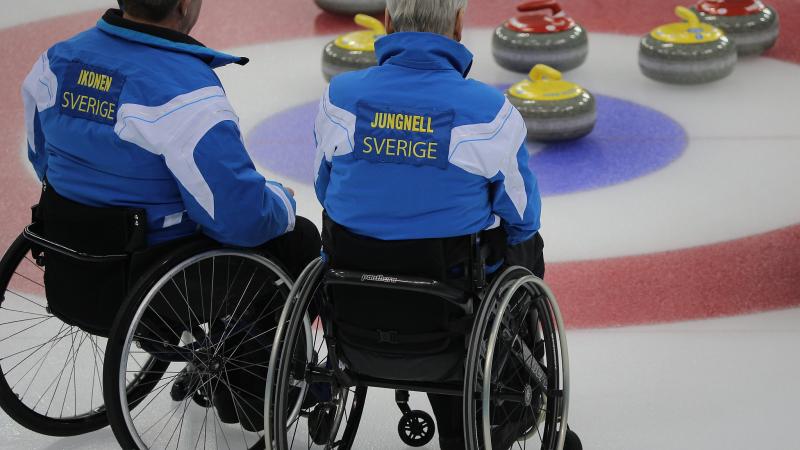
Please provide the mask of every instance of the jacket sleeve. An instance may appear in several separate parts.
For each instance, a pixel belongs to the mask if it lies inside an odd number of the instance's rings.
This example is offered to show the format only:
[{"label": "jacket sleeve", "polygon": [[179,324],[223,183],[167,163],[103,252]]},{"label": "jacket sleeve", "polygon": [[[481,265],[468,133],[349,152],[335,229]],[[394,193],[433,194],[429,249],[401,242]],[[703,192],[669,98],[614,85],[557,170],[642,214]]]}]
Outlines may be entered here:
[{"label": "jacket sleeve", "polygon": [[496,216],[495,223],[499,222],[506,232],[510,246],[530,239],[540,228],[541,201],[536,178],[528,165],[528,154],[525,144],[527,132],[525,122],[517,109],[507,100],[503,99],[501,108],[491,122],[464,125],[456,128],[452,132],[450,162],[468,172],[485,178],[488,182],[492,213]]},{"label": "jacket sleeve", "polygon": [[317,198],[320,204],[324,205],[325,196],[330,179],[330,175],[332,159],[328,156],[333,152],[325,150],[333,144],[326,139],[326,130],[329,128],[330,124],[325,111],[326,106],[324,97],[320,102],[318,114],[315,122],[314,135],[314,139],[316,147],[316,153],[314,166],[315,170],[314,179],[314,185]]},{"label": "jacket sleeve", "polygon": [[314,184],[317,198],[324,207],[327,190],[331,179],[331,173],[334,156],[352,152],[354,146],[353,141],[355,132],[356,116],[352,113],[335,105],[331,99],[331,89],[330,85],[320,102],[319,111],[315,123],[314,136],[317,149],[314,167],[315,173]]},{"label": "jacket sleeve", "polygon": [[45,149],[46,143],[42,130],[40,114],[55,105],[58,88],[57,79],[51,70],[47,53],[43,53],[34,65],[24,81],[21,90],[24,108],[27,143],[28,157],[40,181],[44,179],[46,173],[48,157]]},{"label": "jacket sleeve", "polygon": [[238,125],[238,120],[221,87],[213,86],[176,97],[166,104],[154,107],[130,104],[120,106],[115,131],[120,138],[161,156],[177,182],[189,217],[201,226],[204,233],[221,243],[249,247],[254,247],[294,229],[296,203],[285,188],[277,182],[267,181],[257,171],[245,148]]},{"label": "jacket sleeve", "polygon": [[537,232],[540,227],[541,202],[537,179],[528,165],[529,159],[527,148],[523,143],[517,152],[512,152],[502,166],[500,170],[491,181],[490,193],[493,211],[502,219],[502,225],[507,233],[509,245],[515,245],[528,240]]}]

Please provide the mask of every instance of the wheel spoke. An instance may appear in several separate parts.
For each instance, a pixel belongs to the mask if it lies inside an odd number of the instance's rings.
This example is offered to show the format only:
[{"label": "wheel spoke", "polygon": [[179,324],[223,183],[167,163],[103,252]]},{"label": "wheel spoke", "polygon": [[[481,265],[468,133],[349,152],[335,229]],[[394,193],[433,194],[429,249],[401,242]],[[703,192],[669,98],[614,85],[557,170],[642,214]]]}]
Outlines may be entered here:
[{"label": "wheel spoke", "polygon": [[[57,344],[62,339],[67,336],[63,336],[56,340],[52,340],[52,343],[49,349],[34,364],[20,378],[14,386],[12,386],[12,391],[16,386],[16,385],[24,379],[33,367],[37,367],[36,371],[32,377],[31,380],[23,393],[20,397],[20,400],[24,399],[32,384],[38,375],[42,368],[46,359]],[[11,370],[5,372],[7,376],[11,371],[18,366],[14,366]],[[62,325],[61,330],[67,325],[63,324]],[[70,334],[74,334],[74,332]]]},{"label": "wheel spoke", "polygon": [[16,271],[15,270],[14,274],[38,286],[38,287],[45,288],[44,284],[35,280],[34,280],[27,276]]},{"label": "wheel spoke", "polygon": [[[131,436],[141,438],[146,446],[170,449],[191,446],[198,448],[236,448],[260,438],[260,433],[246,432],[247,420],[256,420],[264,413],[256,406],[263,401],[263,396],[254,390],[265,381],[267,363],[263,356],[256,356],[270,351],[271,339],[277,329],[271,317],[283,307],[290,282],[271,265],[236,251],[231,252],[211,250],[206,255],[188,259],[163,273],[141,297],[147,300],[129,312],[128,339],[113,364],[128,364],[120,367],[120,375],[129,379],[155,380],[151,386],[147,380],[128,403],[137,405],[135,411],[123,409]],[[169,403],[175,394],[175,379],[186,371],[173,371],[178,364],[191,363],[195,371],[190,377],[200,377],[176,406]],[[238,430],[223,423],[224,413],[214,403],[223,401],[219,394],[229,392],[233,405],[232,411],[239,422]],[[155,364],[151,369],[141,355],[152,358]],[[194,402],[207,409],[201,412],[192,406]]]},{"label": "wheel spoke", "polygon": [[19,298],[43,310],[47,311],[47,307],[31,299],[26,296],[19,293],[12,289],[8,288],[7,287],[5,292],[10,293]]},{"label": "wheel spoke", "polygon": [[44,273],[44,269],[37,263],[31,259],[27,255],[26,257],[25,255],[24,260],[28,261],[31,265],[38,269],[40,272]]}]

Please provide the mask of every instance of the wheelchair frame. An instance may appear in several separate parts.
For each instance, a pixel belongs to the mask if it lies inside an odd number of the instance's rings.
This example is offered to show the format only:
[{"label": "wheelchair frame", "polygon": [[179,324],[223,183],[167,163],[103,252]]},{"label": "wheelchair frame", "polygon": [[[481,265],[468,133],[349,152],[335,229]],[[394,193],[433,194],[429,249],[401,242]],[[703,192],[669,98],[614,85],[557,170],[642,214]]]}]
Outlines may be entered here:
[{"label": "wheelchair frame", "polygon": [[124,261],[129,260],[130,256],[126,254],[106,255],[94,255],[77,251],[57,243],[48,240],[33,231],[33,227],[37,224],[30,224],[24,228],[22,236],[29,241],[34,244],[56,252],[62,255],[82,262],[95,263],[100,263]]},{"label": "wheelchair frame", "polygon": [[[56,436],[70,436],[84,434],[105,427],[108,423],[105,405],[74,417],[61,417],[57,418],[35,412],[36,404],[32,408],[24,404],[21,398],[17,401],[21,406],[11,406],[4,404],[4,408],[12,408],[7,411],[10,417],[25,427],[38,433]],[[80,252],[45,238],[35,230],[37,223],[35,222],[26,226],[16,240],[8,250],[3,258],[3,271],[14,270],[4,282],[9,284],[16,274],[19,266],[5,267],[11,264],[21,264],[28,256],[21,258],[17,261],[10,260],[11,254],[27,248],[25,255],[31,252],[35,255],[45,249],[55,252],[61,255],[81,262],[102,264],[102,263],[126,261],[130,258],[128,254],[96,255]],[[139,376],[132,380],[130,386],[126,386],[130,393],[138,392],[139,384],[143,377]],[[53,341],[50,352],[57,342],[66,336],[60,331],[48,342]],[[3,383],[13,392],[13,387],[8,385],[7,374],[2,374],[4,379]],[[33,351],[23,361],[41,350],[41,346],[35,346]],[[23,279],[35,284],[39,283],[21,274]],[[32,326],[5,338],[7,339],[33,327]],[[152,368],[153,360],[149,362],[148,368]],[[84,331],[88,336],[92,336],[90,332]],[[19,352],[31,351],[27,349]],[[42,264],[37,260],[37,265]],[[22,297],[30,302],[28,298]]]},{"label": "wheelchair frame", "polygon": [[[557,387],[548,387],[560,397],[559,426],[553,450],[563,449],[567,428],[569,393],[569,373],[568,352],[562,317],[553,293],[543,281],[521,268],[510,268],[501,275],[486,289],[482,271],[473,277],[473,291],[466,292],[432,279],[389,275],[337,269],[326,269],[326,264],[320,259],[311,264],[298,279],[281,317],[270,360],[265,399],[265,441],[281,450],[286,448],[275,440],[273,429],[277,429],[285,415],[279,413],[273,414],[276,385],[276,379],[284,379],[289,368],[278,364],[278,358],[285,359],[284,353],[294,345],[291,336],[286,336],[286,328],[293,328],[298,313],[306,314],[312,292],[306,286],[318,286],[323,289],[331,285],[361,286],[434,295],[447,302],[461,306],[469,314],[473,313],[473,299],[481,300],[481,310],[473,316],[473,329],[469,336],[470,343],[465,360],[465,377],[462,383],[413,382],[374,378],[342,369],[337,351],[337,344],[331,330],[334,325],[329,317],[321,317],[331,369],[316,367],[306,368],[305,381],[309,383],[330,383],[345,387],[372,387],[464,397],[465,434],[474,434],[475,442],[465,439],[469,450],[490,449],[491,443],[482,447],[477,443],[477,430],[469,428],[467,376],[475,376],[475,341],[481,337],[475,334],[483,324],[478,320],[488,320],[488,307],[493,297],[499,294],[500,285],[506,275],[521,270],[529,274],[518,278],[499,301],[501,310],[506,308],[517,290],[526,285],[535,285],[540,297],[546,298],[555,325],[558,344],[557,369],[559,378]],[[482,385],[472,391],[470,397],[487,402],[492,398],[496,401],[525,402],[518,394],[492,387],[488,376]],[[484,407],[482,417],[484,437],[489,435],[489,409]],[[491,331],[491,339],[496,343],[501,323],[498,319]],[[492,373],[492,357],[488,355],[483,369],[485,373]],[[478,266],[474,263],[478,258],[473,258],[470,265],[473,270]],[[459,302],[469,295],[468,303]],[[529,438],[535,429],[523,436]],[[330,301],[323,295],[323,302]]]},{"label": "wheelchair frame", "polygon": [[[131,434],[140,448],[142,442],[131,422],[131,415],[124,412],[132,410],[147,400],[147,396],[160,395],[153,388],[173,381],[161,379],[170,364],[189,362],[199,343],[186,343],[180,347],[174,346],[154,345],[147,349],[141,362],[132,367],[139,374],[126,373],[124,368],[113,367],[109,356],[112,340],[128,341],[135,328],[118,317],[109,335],[102,367],[95,365],[103,373],[98,380],[105,388],[105,398],[101,395],[97,404],[93,403],[90,411],[74,418],[68,417],[52,416],[48,413],[41,414],[35,411],[36,407],[21,401],[17,404],[3,404],[11,409],[8,414],[21,425],[35,432],[56,436],[74,436],[97,430],[111,424],[121,445],[128,446],[118,433]],[[282,306],[286,294],[293,286],[293,281],[273,259],[245,249],[230,248],[210,242],[189,242],[177,246],[153,263],[153,267],[141,275],[138,283],[132,283],[121,306],[133,304],[140,312],[146,309],[145,297],[156,295],[158,290],[156,285],[146,289],[147,295],[142,294],[142,286],[168,283],[180,267],[191,267],[194,262],[206,257],[223,255],[234,263],[249,260],[254,261],[255,270],[279,281],[286,291],[279,296],[277,306]],[[26,227],[3,258],[3,269],[9,276],[9,290],[13,280],[23,280],[25,272],[16,273],[26,259],[32,264],[31,251],[35,257],[43,251],[50,251],[71,259],[85,263],[101,264],[115,262],[130,267],[132,254],[119,254],[99,255],[82,252],[45,238],[37,229],[39,222],[34,222]],[[115,397],[124,404],[109,403],[109,394],[115,390]],[[108,386],[109,372],[119,373],[113,384]],[[3,381],[10,389],[9,394],[14,396],[15,392],[9,381]],[[252,448],[264,447],[260,438]],[[237,329],[232,329],[229,334],[236,335],[241,332]],[[37,301],[44,308],[48,303]],[[102,357],[103,349],[96,347]],[[179,263],[169,267],[170,261]],[[45,284],[37,282],[43,290]],[[66,359],[72,363],[72,356]],[[59,391],[59,401],[63,392]],[[69,392],[70,400],[74,393]],[[69,347],[69,338],[65,344]],[[78,390],[77,384],[72,390]],[[281,310],[276,308],[276,315]],[[21,257],[23,249],[25,257]]]}]

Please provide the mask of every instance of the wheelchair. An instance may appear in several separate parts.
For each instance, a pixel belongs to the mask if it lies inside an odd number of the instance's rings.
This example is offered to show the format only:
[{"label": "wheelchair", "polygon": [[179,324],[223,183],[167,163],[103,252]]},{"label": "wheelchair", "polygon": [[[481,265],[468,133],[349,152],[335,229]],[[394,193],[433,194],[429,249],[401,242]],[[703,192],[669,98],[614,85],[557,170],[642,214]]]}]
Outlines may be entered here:
[{"label": "wheelchair", "polygon": [[262,252],[227,247],[204,238],[195,237],[156,247],[146,247],[146,220],[144,210],[120,208],[93,208],[69,201],[45,184],[40,204],[34,208],[34,220],[13,243],[0,261],[0,406],[15,422],[37,433],[54,436],[73,436],[92,432],[110,424],[121,448],[263,448],[263,400],[267,361],[277,321],[293,284],[281,266]]},{"label": "wheelchair", "polygon": [[323,232],[324,256],[308,266],[296,281],[278,325],[269,364],[264,417],[265,441],[275,450],[303,448],[348,449],[354,445],[368,388],[395,389],[397,404],[402,413],[397,429],[404,444],[421,447],[431,441],[436,426],[429,415],[408,406],[409,391],[461,398],[465,446],[467,450],[521,448],[562,450],[566,438],[569,398],[569,373],[567,343],[558,305],[552,291],[526,268],[508,267],[487,278],[485,264],[494,260],[486,233],[469,237],[407,241],[378,241],[352,234],[326,217]]}]

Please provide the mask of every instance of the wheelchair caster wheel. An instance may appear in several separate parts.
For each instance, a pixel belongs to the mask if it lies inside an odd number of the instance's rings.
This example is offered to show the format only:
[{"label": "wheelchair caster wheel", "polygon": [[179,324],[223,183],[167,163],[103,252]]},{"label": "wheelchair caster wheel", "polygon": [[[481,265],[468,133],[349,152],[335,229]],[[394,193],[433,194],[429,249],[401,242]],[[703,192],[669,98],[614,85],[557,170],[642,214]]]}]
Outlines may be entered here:
[{"label": "wheelchair caster wheel", "polygon": [[423,411],[417,410],[413,410],[403,416],[400,420],[398,426],[398,430],[401,440],[407,445],[414,447],[420,447],[429,443],[433,438],[435,434],[435,424],[433,419],[430,415]]}]

